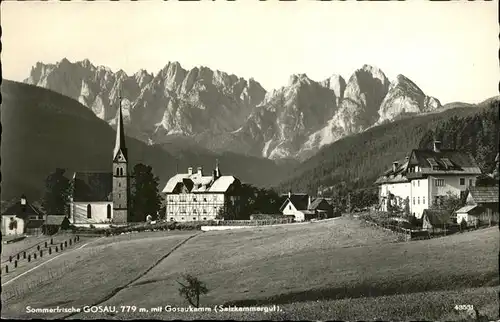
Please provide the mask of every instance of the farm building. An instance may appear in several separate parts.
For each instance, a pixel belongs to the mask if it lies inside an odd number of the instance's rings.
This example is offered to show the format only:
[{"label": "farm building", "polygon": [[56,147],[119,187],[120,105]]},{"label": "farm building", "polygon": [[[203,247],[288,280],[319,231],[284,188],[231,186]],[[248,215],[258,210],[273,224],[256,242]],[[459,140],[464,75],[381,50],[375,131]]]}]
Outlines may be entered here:
[{"label": "farm building", "polygon": [[450,226],[454,225],[453,221],[451,217],[451,213],[449,211],[425,209],[422,216],[422,229],[437,232],[448,229]]},{"label": "farm building", "polygon": [[464,220],[470,225],[490,224],[495,224],[499,222],[499,186],[492,186],[490,187],[471,187],[469,190],[466,201],[467,205],[456,211],[457,217],[457,222],[459,223]]},{"label": "farm building", "polygon": [[202,167],[198,167],[197,172],[193,173],[192,167],[188,167],[188,172],[177,174],[171,178],[169,180],[162,191],[165,195],[166,203],[165,215],[167,220],[179,222],[192,221],[200,221],[215,220],[218,215],[226,216],[231,211],[237,212],[240,205],[240,197],[238,193],[241,184],[240,180],[233,176],[222,175],[217,164],[211,175],[204,175]]},{"label": "farm building", "polygon": [[99,224],[108,225],[111,223],[126,223],[128,219],[129,198],[130,190],[128,168],[128,156],[126,147],[121,104],[121,97],[117,115],[117,125],[115,146],[113,151],[112,166],[112,172],[75,172],[73,179],[74,190],[70,202],[70,222],[77,226],[86,226]]},{"label": "farm building", "polygon": [[32,204],[28,202],[26,196],[22,195],[19,201],[16,202],[6,209],[2,214],[2,228],[1,226],[2,235],[40,234],[41,230],[41,226],[43,223],[44,213]]},{"label": "farm building", "polygon": [[413,149],[404,161],[397,161],[393,163],[392,168],[388,170],[375,182],[379,187],[379,202],[381,211],[388,211],[392,205],[403,208],[407,200],[411,214],[418,218],[422,217],[424,210],[428,209],[434,204],[440,204],[449,193],[459,197],[463,196],[469,188],[475,186],[477,176],[481,175],[481,171],[474,158],[470,153],[462,151],[449,149],[441,149],[441,141],[435,141],[433,149]]},{"label": "farm building", "polygon": [[288,216],[294,216],[295,221],[304,221],[314,219],[319,219],[328,218],[333,215],[333,209],[330,203],[329,203],[323,198],[313,198],[306,194],[293,194],[289,192],[288,196],[280,208],[283,215]]}]

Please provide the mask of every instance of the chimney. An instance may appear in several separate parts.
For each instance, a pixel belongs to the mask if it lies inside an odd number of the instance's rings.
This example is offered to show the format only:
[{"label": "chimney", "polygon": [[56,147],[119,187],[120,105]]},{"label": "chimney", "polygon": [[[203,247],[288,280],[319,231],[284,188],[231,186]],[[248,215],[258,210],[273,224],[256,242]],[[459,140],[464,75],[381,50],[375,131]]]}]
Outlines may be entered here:
[{"label": "chimney", "polygon": [[438,140],[434,141],[434,152],[439,153],[441,149],[441,141],[436,141]]},{"label": "chimney", "polygon": [[398,164],[398,161],[394,161],[396,162],[393,162],[393,167],[392,168],[393,172],[396,172],[396,170],[398,166],[399,162]]},{"label": "chimney", "polygon": [[202,167],[198,167],[197,172],[198,175],[202,176]]},{"label": "chimney", "polygon": [[312,197],[310,196],[308,196],[308,204],[307,209],[309,209],[311,205],[312,201]]},{"label": "chimney", "polygon": [[190,167],[188,169],[188,175],[192,175],[193,173],[193,169],[194,168]]},{"label": "chimney", "polygon": [[288,193],[288,198],[292,198],[291,197],[292,194],[290,190]]},{"label": "chimney", "polygon": [[20,201],[21,205],[25,206],[27,204],[27,200],[25,195],[23,194],[20,199]]}]

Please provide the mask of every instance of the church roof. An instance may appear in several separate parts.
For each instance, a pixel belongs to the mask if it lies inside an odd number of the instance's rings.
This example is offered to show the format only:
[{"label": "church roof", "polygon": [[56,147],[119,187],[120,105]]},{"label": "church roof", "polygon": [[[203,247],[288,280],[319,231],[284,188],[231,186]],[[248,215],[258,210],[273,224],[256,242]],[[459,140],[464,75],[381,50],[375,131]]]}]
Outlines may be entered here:
[{"label": "church roof", "polygon": [[78,202],[89,202],[112,201],[112,172],[76,172],[74,176],[74,182],[73,201]]}]

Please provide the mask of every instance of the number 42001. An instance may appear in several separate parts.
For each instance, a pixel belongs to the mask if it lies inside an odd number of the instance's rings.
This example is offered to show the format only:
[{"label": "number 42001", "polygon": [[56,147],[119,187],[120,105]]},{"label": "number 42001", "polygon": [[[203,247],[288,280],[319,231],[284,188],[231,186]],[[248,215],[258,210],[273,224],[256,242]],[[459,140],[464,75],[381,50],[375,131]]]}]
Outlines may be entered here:
[{"label": "number 42001", "polygon": [[473,310],[473,305],[455,305],[454,309],[457,310]]}]

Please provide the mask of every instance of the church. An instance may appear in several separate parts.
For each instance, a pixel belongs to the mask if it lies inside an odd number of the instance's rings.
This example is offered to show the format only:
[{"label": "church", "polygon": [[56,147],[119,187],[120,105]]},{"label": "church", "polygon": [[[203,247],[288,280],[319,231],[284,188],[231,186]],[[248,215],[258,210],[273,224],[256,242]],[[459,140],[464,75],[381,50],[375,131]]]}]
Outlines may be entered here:
[{"label": "church", "polygon": [[115,146],[113,150],[112,163],[112,172],[75,172],[72,179],[73,187],[73,193],[70,199],[70,222],[76,226],[86,226],[105,227],[111,224],[126,224],[129,217],[130,181],[129,183],[128,156],[125,139],[121,102],[120,96],[116,120],[117,125]]}]

